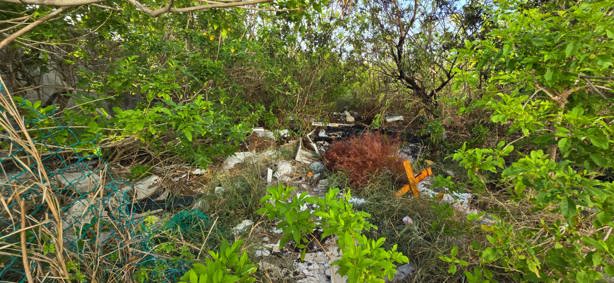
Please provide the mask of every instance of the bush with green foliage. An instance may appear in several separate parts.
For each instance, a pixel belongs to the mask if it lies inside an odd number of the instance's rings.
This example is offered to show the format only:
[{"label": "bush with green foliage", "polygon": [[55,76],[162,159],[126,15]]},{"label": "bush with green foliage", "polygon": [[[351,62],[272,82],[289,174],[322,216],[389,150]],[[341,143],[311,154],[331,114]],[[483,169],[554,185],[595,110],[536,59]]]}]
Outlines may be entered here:
[{"label": "bush with green foliage", "polygon": [[[559,279],[571,282],[594,282],[614,274],[614,238],[609,236],[614,218],[614,183],[609,175],[614,167],[614,124],[614,104],[609,91],[613,86],[614,27],[611,5],[608,1],[580,1],[550,2],[532,6],[524,1],[497,1],[490,22],[484,28],[488,30],[484,38],[466,44],[466,48],[460,51],[471,67],[464,77],[477,84],[482,80],[483,101],[473,104],[478,109],[491,111],[491,121],[507,129],[507,136],[503,137],[496,148],[461,148],[453,157],[467,169],[469,178],[476,185],[507,189],[512,197],[509,201],[524,206],[525,215],[498,212],[500,218],[494,226],[483,226],[488,241],[483,247],[474,247],[480,258],[479,263],[472,265],[474,273],[466,273],[467,279],[493,274],[507,280],[537,282]],[[447,262],[459,264],[446,257]]]},{"label": "bush with green foliage", "polygon": [[[350,202],[351,195],[348,191],[339,199],[339,189],[333,188],[328,191],[324,198],[307,197],[304,193],[299,194],[290,202],[286,201],[292,196],[294,188],[281,185],[271,188],[263,199],[265,206],[260,212],[271,219],[280,219],[284,233],[282,240],[296,237],[302,242],[314,231],[316,222],[323,228],[322,240],[330,236],[336,236],[338,245],[341,251],[341,258],[333,263],[339,267],[339,274],[348,277],[349,282],[385,282],[384,278],[392,280],[396,272],[396,263],[408,263],[408,258],[398,251],[395,244],[390,250],[384,248],[385,237],[374,240],[368,238],[362,233],[367,230],[377,228],[367,221],[370,216],[367,212],[354,211]],[[280,214],[279,212],[289,210],[283,206],[287,206],[292,211],[289,218],[295,219],[296,209],[300,211],[301,207],[306,208],[311,205],[315,207],[312,214],[304,208],[306,218],[299,218],[306,229],[297,229],[300,223],[294,222],[294,229],[284,229],[283,223],[288,222],[288,214]],[[282,208],[277,209],[272,204],[281,205]]]},{"label": "bush with green foliage", "polygon": [[280,246],[285,246],[289,241],[293,241],[295,246],[303,251],[305,250],[310,239],[307,237],[312,233],[315,228],[315,221],[310,213],[308,205],[314,203],[313,198],[306,193],[302,193],[294,195],[294,188],[281,185],[269,188],[266,195],[261,200],[262,207],[257,212],[266,216],[270,219],[278,219],[282,221],[278,224],[283,233],[280,242]]},{"label": "bush with green foliage", "polygon": [[250,261],[246,252],[241,252],[242,241],[238,240],[231,245],[224,240],[221,244],[219,252],[209,251],[210,258],[206,259],[204,264],[197,263],[180,278],[180,283],[222,283],[245,282],[254,282],[257,280],[252,276],[257,270],[257,266]]}]

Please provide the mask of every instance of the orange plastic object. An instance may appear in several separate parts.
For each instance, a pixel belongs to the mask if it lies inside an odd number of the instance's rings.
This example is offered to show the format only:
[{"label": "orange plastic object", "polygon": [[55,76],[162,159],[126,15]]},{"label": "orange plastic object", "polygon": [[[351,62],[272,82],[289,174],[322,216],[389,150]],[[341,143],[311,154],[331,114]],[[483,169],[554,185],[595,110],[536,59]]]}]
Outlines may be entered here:
[{"label": "orange plastic object", "polygon": [[413,169],[411,164],[408,160],[404,160],[403,163],[406,175],[408,179],[408,184],[404,185],[400,190],[395,193],[395,197],[400,197],[411,191],[413,197],[419,198],[420,194],[417,186],[419,182],[432,175],[432,171],[431,167],[428,167],[423,170],[416,176],[414,176]]}]

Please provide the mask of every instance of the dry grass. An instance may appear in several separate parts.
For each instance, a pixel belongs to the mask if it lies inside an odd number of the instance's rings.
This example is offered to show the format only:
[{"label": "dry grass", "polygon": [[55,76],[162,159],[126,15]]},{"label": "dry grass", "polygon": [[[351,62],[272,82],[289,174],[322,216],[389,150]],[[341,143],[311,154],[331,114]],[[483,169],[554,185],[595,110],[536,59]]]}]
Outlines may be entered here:
[{"label": "dry grass", "polygon": [[[0,195],[0,200],[3,210],[2,217],[7,217],[13,225],[9,225],[2,229],[0,252],[4,255],[21,257],[25,276],[29,282],[34,282],[34,278],[53,278],[65,281],[69,276],[66,260],[67,255],[64,247],[62,221],[58,199],[50,187],[50,181],[43,165],[39,151],[29,134],[24,121],[12,97],[2,79],[0,79],[3,91],[0,96],[0,126],[4,131],[2,138],[8,140],[10,144],[8,155],[13,156],[11,160],[15,166],[28,174],[28,182],[10,184],[10,189]],[[45,255],[42,249],[43,245],[42,238],[51,239],[55,246],[56,251],[53,256]],[[32,214],[29,208],[40,202],[44,204],[44,212]],[[26,233],[35,235],[37,246],[27,246]],[[26,193],[31,191],[35,191],[40,198],[32,198],[24,199]],[[20,234],[19,242],[13,242],[10,235]],[[23,150],[24,154],[12,155],[15,150]],[[16,223],[20,223],[18,229]]]},{"label": "dry grass", "polygon": [[374,174],[385,171],[402,174],[401,164],[401,160],[398,156],[400,142],[396,139],[377,133],[367,133],[360,136],[356,136],[345,140],[334,142],[326,152],[324,157],[327,165],[331,170],[335,170],[343,172],[347,175],[352,186],[357,187],[364,186]]}]

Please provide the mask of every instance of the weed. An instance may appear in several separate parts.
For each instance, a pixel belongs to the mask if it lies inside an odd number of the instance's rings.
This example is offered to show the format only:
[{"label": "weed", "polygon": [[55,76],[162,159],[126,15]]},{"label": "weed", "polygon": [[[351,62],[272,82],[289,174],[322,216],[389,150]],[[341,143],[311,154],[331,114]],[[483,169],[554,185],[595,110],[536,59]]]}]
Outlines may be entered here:
[{"label": "weed", "polygon": [[257,267],[250,261],[246,252],[241,252],[242,241],[238,240],[231,245],[225,241],[222,242],[219,252],[209,251],[210,258],[207,259],[204,264],[197,263],[187,272],[180,278],[180,283],[222,283],[245,282],[255,282],[256,280],[251,276],[257,271]]}]

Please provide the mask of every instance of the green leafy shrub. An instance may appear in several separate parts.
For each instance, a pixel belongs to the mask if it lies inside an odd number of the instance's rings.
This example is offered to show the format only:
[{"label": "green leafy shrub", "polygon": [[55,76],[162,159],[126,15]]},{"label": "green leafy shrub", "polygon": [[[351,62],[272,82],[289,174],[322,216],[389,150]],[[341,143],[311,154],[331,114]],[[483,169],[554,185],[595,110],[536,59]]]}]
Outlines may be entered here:
[{"label": "green leafy shrub", "polygon": [[529,6],[525,1],[498,1],[484,38],[466,44],[464,51],[472,67],[473,82],[482,81],[484,94],[480,108],[491,112],[490,120],[507,130],[507,135],[494,149],[468,149],[464,146],[453,156],[467,171],[471,181],[489,188],[506,189],[511,197],[503,212],[498,210],[496,224],[482,227],[487,234],[487,242],[473,247],[480,260],[476,263],[469,260],[475,273],[467,274],[467,278],[485,278],[491,273],[503,280],[538,282],[559,280],[567,282],[596,282],[614,274],[613,238],[608,235],[614,221],[614,182],[607,176],[614,165],[614,135],[612,99],[604,94],[602,89],[613,87],[612,73],[614,46],[614,20],[611,16],[611,4],[607,1],[551,2]]},{"label": "green leafy shrub", "polygon": [[[290,237],[299,237],[299,241],[304,241],[307,234],[313,232],[317,216],[323,231],[321,239],[333,235],[337,237],[337,242],[342,254],[341,258],[333,263],[339,267],[339,274],[348,277],[349,282],[385,282],[384,278],[392,280],[396,272],[396,263],[408,263],[408,258],[396,250],[397,246],[393,246],[390,250],[386,250],[383,246],[385,238],[373,240],[366,237],[363,232],[376,227],[367,221],[369,214],[365,212],[355,212],[348,200],[352,197],[349,192],[345,193],[342,198],[338,197],[339,189],[330,189],[324,198],[320,199],[306,196],[302,193],[293,198],[292,204],[284,200],[290,199],[294,188],[280,186],[271,188],[262,200],[265,206],[260,212],[272,219],[280,219],[284,235],[282,239],[285,244]],[[299,218],[295,217],[300,208],[309,205],[316,206],[313,214],[307,212]],[[298,227],[298,223],[293,221],[292,226],[288,226],[288,221],[298,218],[307,229],[302,230]],[[283,228],[287,226],[287,233]]]},{"label": "green leafy shrub", "polygon": [[124,136],[135,136],[145,143],[156,148],[169,150],[181,156],[202,166],[208,165],[213,159],[221,157],[233,152],[246,137],[250,130],[256,114],[238,120],[227,114],[213,103],[198,96],[188,103],[175,103],[169,100],[157,105],[144,109],[136,109],[126,110],[116,109],[116,125],[121,128]]},{"label": "green leafy shrub", "polygon": [[269,188],[266,195],[261,200],[262,208],[258,210],[259,213],[266,216],[270,219],[280,219],[281,221],[278,225],[284,234],[280,240],[280,246],[285,246],[289,241],[293,241],[295,246],[304,251],[309,240],[308,236],[312,233],[315,228],[315,221],[307,206],[314,203],[313,198],[304,192],[293,196],[295,188],[279,185],[278,186]]},{"label": "green leafy shrub", "polygon": [[380,238],[376,240],[370,239],[363,235],[350,232],[346,232],[338,237],[338,243],[342,253],[341,258],[333,263],[339,266],[339,273],[347,277],[349,282],[386,282],[384,278],[392,280],[396,272],[396,263],[408,263],[408,258],[401,253],[397,251],[397,244],[393,245],[389,251],[382,247],[386,238]]},{"label": "green leafy shrub", "polygon": [[210,258],[206,259],[204,264],[197,263],[180,278],[180,283],[216,283],[239,282],[254,282],[257,280],[252,276],[257,270],[257,266],[250,261],[246,252],[241,252],[242,241],[238,240],[231,245],[225,241],[222,242],[219,252],[209,251]]},{"label": "green leafy shrub", "polygon": [[323,238],[332,235],[339,235],[348,232],[358,234],[376,227],[368,222],[369,214],[363,211],[355,211],[349,201],[351,197],[350,191],[345,193],[342,198],[337,197],[340,193],[338,188],[331,188],[324,197],[317,200],[318,208],[314,214],[315,216],[320,217],[321,227],[323,231],[321,237]]}]

